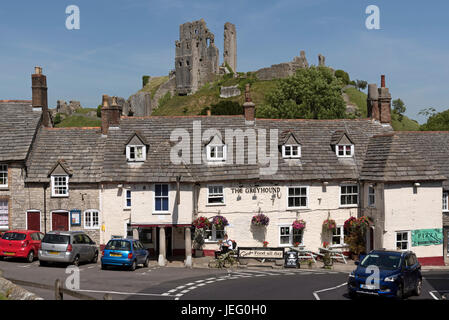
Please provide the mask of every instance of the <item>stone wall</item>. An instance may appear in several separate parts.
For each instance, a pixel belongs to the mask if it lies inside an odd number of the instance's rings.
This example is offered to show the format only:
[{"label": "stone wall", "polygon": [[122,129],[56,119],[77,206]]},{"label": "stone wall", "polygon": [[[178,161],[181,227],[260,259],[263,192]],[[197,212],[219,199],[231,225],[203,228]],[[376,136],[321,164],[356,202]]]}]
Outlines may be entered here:
[{"label": "stone wall", "polygon": [[237,72],[237,43],[236,28],[234,24],[227,22],[224,26],[224,49],[223,56],[224,64],[228,64],[230,68],[231,68],[233,72]]},{"label": "stone wall", "polygon": [[220,87],[220,97],[223,98],[228,98],[241,95],[241,92],[237,85],[233,86],[223,87]]}]

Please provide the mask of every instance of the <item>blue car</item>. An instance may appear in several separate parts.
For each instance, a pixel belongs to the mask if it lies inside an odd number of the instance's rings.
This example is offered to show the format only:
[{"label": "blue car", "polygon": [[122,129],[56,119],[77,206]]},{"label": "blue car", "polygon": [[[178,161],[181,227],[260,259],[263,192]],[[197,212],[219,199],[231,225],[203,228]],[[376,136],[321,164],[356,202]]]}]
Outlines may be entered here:
[{"label": "blue car", "polygon": [[373,295],[391,297],[395,297],[402,299],[410,295],[420,295],[422,290],[422,280],[421,267],[415,254],[412,251],[402,252],[379,250],[373,250],[367,255],[361,258],[361,262],[354,262],[358,266],[349,276],[347,285],[348,291],[348,295],[353,298],[359,295]]},{"label": "blue car", "polygon": [[128,270],[134,271],[139,264],[143,264],[144,267],[148,267],[149,261],[149,253],[147,249],[145,249],[141,242],[137,240],[127,239],[111,239],[107,244],[102,254],[101,262],[101,266],[103,270],[110,266],[115,266],[126,267],[130,269]]}]

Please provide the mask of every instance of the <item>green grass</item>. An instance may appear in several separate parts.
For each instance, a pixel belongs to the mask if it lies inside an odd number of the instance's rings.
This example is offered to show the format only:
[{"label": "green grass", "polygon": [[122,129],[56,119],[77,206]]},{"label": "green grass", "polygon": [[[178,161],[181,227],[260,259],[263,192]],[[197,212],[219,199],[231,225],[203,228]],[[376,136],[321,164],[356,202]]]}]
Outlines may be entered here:
[{"label": "green grass", "polygon": [[5,296],[0,293],[0,300],[8,300]]},{"label": "green grass", "polygon": [[[199,115],[204,107],[206,107],[224,100],[229,101],[234,101],[243,104],[244,102],[244,90],[246,83],[251,83],[251,97],[256,106],[265,102],[265,95],[276,86],[278,80],[264,81],[259,81],[250,76],[241,78],[234,78],[229,75],[224,75],[226,76],[219,77],[213,83],[209,83],[202,87],[194,95],[180,96],[175,95],[171,97],[167,96],[160,100],[159,107],[154,110],[152,115],[161,116],[190,115]],[[238,85],[242,95],[229,98],[220,98],[220,86],[232,86],[234,85]]]},{"label": "green grass", "polygon": [[362,92],[355,88],[348,88],[344,91],[348,96],[351,102],[356,105],[361,113],[361,117],[366,118],[367,116],[367,95],[363,92]]},{"label": "green grass", "polygon": [[75,113],[82,114],[86,114],[92,111],[96,112],[98,110],[95,108],[83,108],[75,110]]},{"label": "green grass", "polygon": [[395,131],[418,131],[420,130],[420,126],[418,122],[409,118],[405,116],[404,115],[402,121],[399,121],[398,117],[399,116],[393,113],[392,114],[392,126]]},{"label": "green grass", "polygon": [[149,81],[145,86],[145,87],[138,91],[141,92],[150,92],[151,94],[151,98],[153,98],[157,90],[161,85],[169,80],[169,77],[167,76],[163,76],[159,77],[151,77]]},{"label": "green grass", "polygon": [[56,126],[57,128],[68,127],[100,127],[101,125],[101,119],[97,118],[93,118],[80,115],[73,115],[69,117],[68,117]]}]

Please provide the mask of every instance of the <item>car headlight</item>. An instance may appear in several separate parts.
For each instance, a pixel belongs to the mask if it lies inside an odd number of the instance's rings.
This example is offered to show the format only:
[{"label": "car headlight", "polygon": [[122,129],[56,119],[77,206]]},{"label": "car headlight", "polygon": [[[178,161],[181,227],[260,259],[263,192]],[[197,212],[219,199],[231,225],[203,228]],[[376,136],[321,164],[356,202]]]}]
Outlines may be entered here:
[{"label": "car headlight", "polygon": [[397,275],[395,275],[387,277],[383,280],[386,282],[394,282],[396,281],[398,277]]}]

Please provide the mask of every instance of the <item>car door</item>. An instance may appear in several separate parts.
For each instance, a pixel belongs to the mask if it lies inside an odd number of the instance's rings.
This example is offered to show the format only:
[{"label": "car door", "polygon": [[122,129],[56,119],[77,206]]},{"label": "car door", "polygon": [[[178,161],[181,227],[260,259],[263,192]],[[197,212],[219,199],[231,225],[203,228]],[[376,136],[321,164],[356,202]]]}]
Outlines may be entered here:
[{"label": "car door", "polygon": [[84,238],[82,234],[75,234],[73,238],[74,239],[73,244],[73,248],[75,252],[75,254],[78,254],[81,262],[87,260],[86,253],[85,242]]},{"label": "car door", "polygon": [[146,259],[147,253],[147,251],[143,244],[139,241],[138,240],[139,249],[140,247],[141,257],[141,263],[144,263]]},{"label": "car door", "polygon": [[139,249],[137,241],[133,241],[132,244],[133,248],[133,252],[136,257],[137,264],[140,264],[141,262],[141,258],[140,249]]},{"label": "car door", "polygon": [[95,252],[95,248],[94,243],[88,235],[84,234],[83,236],[84,238],[86,250],[87,260],[89,260],[89,261],[93,259]]},{"label": "car door", "polygon": [[404,285],[404,291],[408,292],[413,289],[414,284],[413,277],[414,272],[413,271],[413,259],[412,259],[410,254],[407,254],[404,259],[405,263],[405,268],[403,269]]},{"label": "car door", "polygon": [[30,248],[35,252],[33,253],[37,253],[40,245],[40,240],[39,233],[31,233],[30,235],[31,243]]}]

